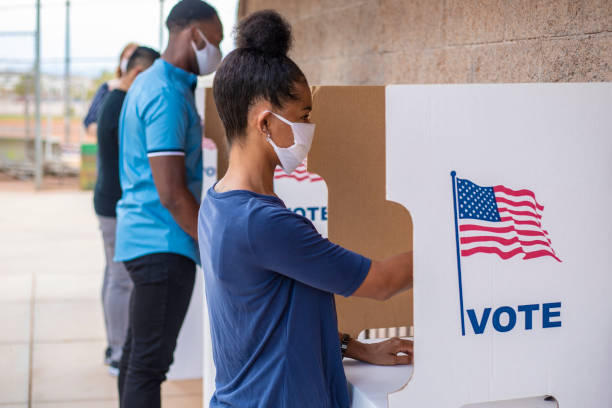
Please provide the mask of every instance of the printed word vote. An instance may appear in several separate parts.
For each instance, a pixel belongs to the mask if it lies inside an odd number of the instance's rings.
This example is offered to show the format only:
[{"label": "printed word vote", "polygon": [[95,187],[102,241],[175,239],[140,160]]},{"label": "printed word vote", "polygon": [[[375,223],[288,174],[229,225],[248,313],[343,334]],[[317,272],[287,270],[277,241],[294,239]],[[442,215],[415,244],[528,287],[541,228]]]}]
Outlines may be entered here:
[{"label": "printed word vote", "polygon": [[[532,304],[519,305],[515,308],[508,306],[500,306],[492,312],[492,307],[487,307],[479,314],[473,309],[468,309],[467,312],[472,328],[475,334],[480,334],[484,333],[490,321],[496,332],[508,332],[514,329],[523,330],[532,330],[534,327],[534,317],[540,315],[541,319],[542,328],[548,328],[561,327],[561,322],[560,318],[561,312],[561,302],[552,302],[554,303]],[[519,318],[522,318],[522,324],[518,323]]]}]

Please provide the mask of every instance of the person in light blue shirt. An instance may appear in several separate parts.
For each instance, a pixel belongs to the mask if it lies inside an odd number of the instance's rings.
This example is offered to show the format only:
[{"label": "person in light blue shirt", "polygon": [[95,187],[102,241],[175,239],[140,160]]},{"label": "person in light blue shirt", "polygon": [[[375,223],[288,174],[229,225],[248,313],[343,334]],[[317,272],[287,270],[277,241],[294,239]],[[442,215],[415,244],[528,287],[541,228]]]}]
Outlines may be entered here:
[{"label": "person in light blue shirt", "polygon": [[197,76],[212,73],[221,61],[219,45],[223,37],[221,23],[214,8],[200,0],[181,0],[171,10],[166,23],[170,33],[168,45],[161,58],[138,77],[126,95],[120,118],[119,151],[120,179],[122,196],[117,205],[117,221],[115,259],[124,263],[134,284],[130,302],[129,327],[123,350],[118,381],[120,405],[127,408],[156,408],[160,406],[160,387],[171,364],[178,334],[188,308],[195,280],[195,265],[200,262],[197,246],[197,217],[202,185],[202,134],[201,119],[196,110],[194,99]]},{"label": "person in light blue shirt", "polygon": [[176,253],[189,258],[199,264],[199,257],[194,237],[189,234],[189,227],[184,229],[179,223],[158,189],[154,171],[159,170],[162,182],[168,169],[155,169],[155,161],[165,160],[183,161],[184,182],[190,195],[190,200],[199,202],[203,176],[201,144],[202,133],[201,120],[195,106],[194,91],[197,81],[196,75],[173,65],[165,60],[159,59],[135,81],[127,95],[120,117],[120,177],[123,194],[117,208],[119,221],[117,234],[116,259],[122,262],[153,253]]},{"label": "person in light blue shirt", "polygon": [[381,261],[369,259],[324,239],[308,219],[289,210],[274,192],[273,181],[276,165],[289,174],[305,159],[314,136],[314,124],[309,123],[312,97],[306,78],[299,68],[287,55],[291,40],[290,25],[275,11],[260,11],[244,19],[237,28],[237,48],[224,59],[215,76],[213,90],[216,105],[225,129],[230,152],[228,170],[221,180],[207,191],[200,207],[198,233],[212,338],[213,356],[216,368],[215,391],[209,407],[274,408],[348,408],[350,403],[347,383],[342,364],[342,355],[377,364],[409,364],[412,360],[412,342],[396,338],[376,344],[364,344],[338,332],[334,295],[359,296],[382,300],[412,286],[412,254],[403,253]]}]

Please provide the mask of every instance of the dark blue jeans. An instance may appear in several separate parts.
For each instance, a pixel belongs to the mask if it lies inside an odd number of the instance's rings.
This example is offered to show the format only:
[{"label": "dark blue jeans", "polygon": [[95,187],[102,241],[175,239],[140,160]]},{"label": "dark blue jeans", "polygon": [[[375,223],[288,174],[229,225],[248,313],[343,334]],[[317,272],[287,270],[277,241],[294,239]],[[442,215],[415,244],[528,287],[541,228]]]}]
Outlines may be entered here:
[{"label": "dark blue jeans", "polygon": [[173,360],[173,355],[178,335],[190,302],[195,279],[195,263],[190,259],[177,254],[159,253],[145,256],[124,262],[134,284],[130,300],[129,327],[123,350],[118,381],[120,408],[159,408],[161,404],[160,387]]}]

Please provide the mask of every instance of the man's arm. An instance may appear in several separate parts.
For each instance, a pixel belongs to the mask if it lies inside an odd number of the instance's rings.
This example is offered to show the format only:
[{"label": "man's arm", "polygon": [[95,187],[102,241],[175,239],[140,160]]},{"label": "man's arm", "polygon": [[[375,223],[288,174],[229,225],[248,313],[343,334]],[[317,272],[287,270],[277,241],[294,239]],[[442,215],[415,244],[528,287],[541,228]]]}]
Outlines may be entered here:
[{"label": "man's arm", "polygon": [[373,260],[369,271],[365,279],[361,285],[353,294],[353,296],[364,297],[379,300],[385,300],[402,291],[412,288],[413,282],[413,275],[412,252],[407,252],[386,259],[382,261],[377,261]]},{"label": "man's arm", "polygon": [[149,160],[155,185],[162,204],[172,215],[174,219],[183,230],[197,241],[197,221],[199,206],[195,198],[187,186],[185,164],[184,156],[167,155],[169,156],[163,156],[149,157]]}]

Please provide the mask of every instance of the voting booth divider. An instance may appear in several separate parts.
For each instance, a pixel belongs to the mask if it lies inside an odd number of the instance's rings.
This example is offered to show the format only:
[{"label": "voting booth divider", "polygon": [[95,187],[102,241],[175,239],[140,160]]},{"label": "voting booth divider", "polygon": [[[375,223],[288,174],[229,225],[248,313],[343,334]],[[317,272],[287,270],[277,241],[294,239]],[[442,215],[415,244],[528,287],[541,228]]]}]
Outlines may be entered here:
[{"label": "voting booth divider", "polygon": [[[345,364],[353,395],[353,407],[557,407],[611,407],[612,325],[608,292],[612,284],[608,251],[612,246],[612,224],[608,214],[612,204],[612,114],[612,84],[583,84],[416,85],[313,87],[312,122],[318,125],[306,166],[291,176],[275,179],[275,190],[290,209],[312,219],[318,229],[332,241],[376,260],[413,250],[415,288],[383,302],[356,298],[336,297],[339,329],[355,336],[365,329],[414,326],[415,358],[410,370]],[[217,170],[220,178],[227,170],[227,149],[223,127],[216,111],[210,88],[205,91],[205,135],[217,145]],[[208,403],[215,387],[208,321],[204,322],[204,405]],[[388,381],[389,387],[364,385],[363,381]]]},{"label": "voting booth divider", "polygon": [[[281,170],[277,170],[275,177],[275,191],[290,209],[311,219],[320,232],[334,242],[371,258],[379,259],[412,249],[412,236],[410,215],[406,209],[385,199],[385,134],[384,87],[313,87],[312,121],[318,125],[307,165],[307,174],[300,167],[291,177],[285,178]],[[412,323],[412,295],[409,291],[384,302],[365,299],[336,297],[336,303],[340,330],[356,336],[364,329],[391,327],[410,327]],[[205,99],[205,136],[215,142],[219,153],[217,164],[219,178],[227,171],[227,149],[224,130],[214,104],[212,89],[207,88]],[[323,217],[328,224],[320,222]]]},{"label": "voting booth divider", "polygon": [[389,406],[456,407],[487,401],[497,401],[549,395],[556,399],[560,408],[612,407],[612,321],[610,311],[612,224],[609,214],[612,203],[612,83],[395,85],[386,87],[387,197],[411,210],[414,226],[414,298],[415,356],[413,377],[404,389],[389,396]]},{"label": "voting booth divider", "polygon": [[[411,250],[411,222],[408,210],[385,199],[385,134],[384,87],[314,87],[312,121],[317,124],[316,135],[333,135],[333,137],[315,137],[307,162],[307,168],[299,168],[289,178],[279,169],[275,174],[275,191],[290,209],[311,219],[321,234],[328,237],[332,241],[371,258],[380,259],[397,253]],[[391,327],[412,327],[412,293],[408,291],[384,302],[358,298],[336,297],[339,330],[356,336],[365,329]],[[205,89],[205,137],[213,140],[218,150],[217,169],[220,178],[227,169],[228,153],[224,130],[215,106],[211,89]],[[210,351],[205,350],[204,400],[208,401],[214,387],[214,368]]]}]

